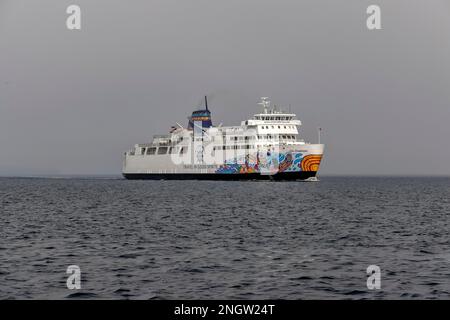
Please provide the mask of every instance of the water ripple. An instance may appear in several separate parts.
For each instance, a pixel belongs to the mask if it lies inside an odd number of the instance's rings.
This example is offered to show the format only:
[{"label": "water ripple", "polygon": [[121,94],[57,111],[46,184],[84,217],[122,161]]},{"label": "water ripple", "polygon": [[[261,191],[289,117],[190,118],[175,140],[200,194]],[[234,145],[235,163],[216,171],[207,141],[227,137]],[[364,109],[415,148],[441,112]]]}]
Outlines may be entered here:
[{"label": "water ripple", "polygon": [[[450,299],[450,249],[448,245],[450,226],[450,178],[322,178],[320,183],[281,183],[186,181],[129,181],[117,179],[2,179],[0,183],[0,299],[157,299],[195,298],[236,299],[383,299]],[[80,266],[82,273],[82,290],[74,291],[66,289],[66,267],[74,264]],[[368,290],[366,268],[374,263],[382,269],[382,289],[374,291]]]}]

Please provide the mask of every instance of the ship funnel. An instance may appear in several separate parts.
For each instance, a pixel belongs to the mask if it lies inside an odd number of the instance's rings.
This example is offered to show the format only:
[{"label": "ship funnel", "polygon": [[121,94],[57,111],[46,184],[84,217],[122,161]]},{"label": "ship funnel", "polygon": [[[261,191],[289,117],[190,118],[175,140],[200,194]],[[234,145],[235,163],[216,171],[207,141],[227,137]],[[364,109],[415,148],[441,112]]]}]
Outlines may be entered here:
[{"label": "ship funnel", "polygon": [[196,127],[207,128],[214,126],[212,124],[211,113],[208,108],[207,96],[205,96],[205,109],[203,109],[197,110],[192,113],[191,117],[189,117],[188,129],[192,130],[194,127],[194,122],[196,126]]}]

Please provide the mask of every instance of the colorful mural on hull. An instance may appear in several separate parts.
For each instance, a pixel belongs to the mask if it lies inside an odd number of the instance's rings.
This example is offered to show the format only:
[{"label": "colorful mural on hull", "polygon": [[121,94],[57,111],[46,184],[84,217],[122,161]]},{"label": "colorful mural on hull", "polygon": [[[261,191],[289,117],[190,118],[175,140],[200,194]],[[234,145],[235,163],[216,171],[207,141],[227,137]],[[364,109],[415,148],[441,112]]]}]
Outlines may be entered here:
[{"label": "colorful mural on hull", "polygon": [[322,155],[309,155],[303,156],[303,154],[299,152],[276,153],[272,152],[266,152],[264,153],[257,153],[253,155],[247,155],[238,159],[228,160],[216,170],[216,173],[225,174],[240,174],[251,173],[272,174],[280,172],[318,171]]},{"label": "colorful mural on hull", "polygon": [[320,164],[322,156],[323,155],[308,155],[304,157],[301,162],[301,170],[304,171],[318,171],[319,169]]}]

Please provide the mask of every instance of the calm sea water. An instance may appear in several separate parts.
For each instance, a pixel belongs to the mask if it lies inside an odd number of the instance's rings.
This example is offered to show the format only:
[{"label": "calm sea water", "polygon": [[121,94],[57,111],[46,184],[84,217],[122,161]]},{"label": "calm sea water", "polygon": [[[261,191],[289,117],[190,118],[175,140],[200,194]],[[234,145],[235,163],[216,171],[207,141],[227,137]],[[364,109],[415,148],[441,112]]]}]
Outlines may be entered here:
[{"label": "calm sea water", "polygon": [[[122,299],[185,299],[206,298],[241,299],[326,299],[394,298],[398,299],[429,298],[450,299],[450,178],[323,178],[320,182],[221,182],[199,181],[128,181],[120,179],[30,179],[0,178],[0,298],[35,299],[91,298]],[[367,290],[366,267],[377,264],[381,269],[381,290]],[[78,265],[81,269],[81,290],[68,290],[66,286],[68,265]]]}]

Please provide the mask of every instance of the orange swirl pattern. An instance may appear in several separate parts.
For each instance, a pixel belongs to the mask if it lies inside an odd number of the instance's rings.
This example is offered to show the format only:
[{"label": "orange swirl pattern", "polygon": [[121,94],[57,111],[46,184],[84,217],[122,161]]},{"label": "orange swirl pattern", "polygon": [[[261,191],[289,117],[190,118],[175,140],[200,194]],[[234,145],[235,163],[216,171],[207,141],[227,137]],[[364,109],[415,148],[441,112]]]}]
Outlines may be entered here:
[{"label": "orange swirl pattern", "polygon": [[322,155],[308,155],[304,157],[301,162],[301,170],[304,171],[313,171],[317,172],[319,170],[319,166],[322,158]]}]

